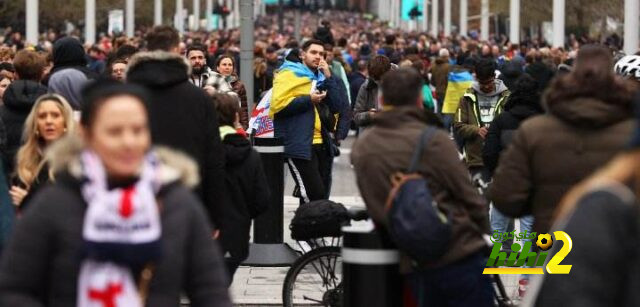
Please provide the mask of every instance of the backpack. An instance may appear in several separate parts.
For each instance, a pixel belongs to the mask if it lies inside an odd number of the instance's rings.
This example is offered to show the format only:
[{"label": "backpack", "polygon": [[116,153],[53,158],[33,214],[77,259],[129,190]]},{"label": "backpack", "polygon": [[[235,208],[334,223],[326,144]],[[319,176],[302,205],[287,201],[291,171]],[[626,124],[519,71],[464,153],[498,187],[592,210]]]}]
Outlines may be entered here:
[{"label": "backpack", "polygon": [[392,187],[387,200],[385,208],[389,227],[388,231],[392,239],[399,249],[418,262],[432,262],[438,260],[448,249],[452,234],[451,218],[444,215],[438,207],[429,188],[427,179],[416,171],[422,156],[423,148],[429,141],[437,129],[429,125],[421,135],[418,144],[414,150],[410,165],[406,172],[397,172],[391,176]]},{"label": "backpack", "polygon": [[300,205],[296,211],[289,227],[291,231],[291,238],[298,241],[306,241],[312,239],[326,237],[340,237],[342,226],[350,225],[350,219],[347,210],[344,205],[328,200],[318,200]]}]

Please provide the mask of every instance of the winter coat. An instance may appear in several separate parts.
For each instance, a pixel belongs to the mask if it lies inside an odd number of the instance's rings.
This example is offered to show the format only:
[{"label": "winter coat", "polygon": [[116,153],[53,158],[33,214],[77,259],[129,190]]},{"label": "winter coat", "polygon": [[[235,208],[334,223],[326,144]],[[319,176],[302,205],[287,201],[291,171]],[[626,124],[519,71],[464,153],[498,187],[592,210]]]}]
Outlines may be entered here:
[{"label": "winter coat", "polygon": [[450,69],[450,65],[448,61],[448,57],[440,57],[436,59],[435,64],[431,69],[431,82],[436,88],[436,97],[441,104],[444,100],[444,97],[446,92],[448,81],[448,76]]},{"label": "winter coat", "polygon": [[251,220],[268,209],[268,199],[270,199],[270,192],[266,176],[261,163],[260,156],[251,146],[250,141],[240,134],[228,134],[223,140],[225,151],[226,187],[225,191],[229,194],[233,205],[220,226],[220,234],[221,244],[225,252],[229,252],[232,259],[237,262],[241,262],[247,258],[250,234]]},{"label": "winter coat", "polygon": [[[315,107],[311,101],[310,95],[303,95],[295,98],[291,101],[281,110],[274,115],[274,135],[283,139],[285,148],[285,157],[292,158],[310,160],[315,126]],[[322,90],[327,90],[327,97],[320,103],[327,106],[331,114],[339,113],[348,103],[345,92],[344,87],[340,87],[341,80],[333,76],[324,80]],[[323,144],[331,144],[329,133],[332,128],[325,125],[321,125]],[[278,80],[279,73],[277,74],[274,81],[274,94],[279,82],[284,82]],[[327,150],[332,150],[332,146],[327,146]]]},{"label": "winter coat", "polygon": [[186,59],[178,55],[160,51],[139,53],[130,60],[126,81],[144,86],[150,91],[149,115],[152,138],[154,144],[165,145],[189,154],[198,164],[200,172],[201,186],[196,191],[206,208],[209,216],[214,225],[218,225],[229,205],[225,191],[224,151],[219,135],[216,111],[210,97],[202,90],[189,83],[188,79],[191,74],[190,66]]},{"label": "winter coat", "polygon": [[553,212],[564,194],[573,186],[608,161],[628,143],[636,123],[631,117],[633,113],[631,100],[619,102],[607,102],[591,97],[577,97],[563,101],[547,101],[548,114],[532,118],[523,123],[516,132],[510,145],[501,157],[490,188],[490,198],[497,209],[510,216],[517,217],[529,214],[534,214],[534,232],[545,233],[550,229]]},{"label": "winter coat", "polygon": [[[640,230],[638,211],[638,202],[633,191],[626,185],[611,181],[594,188],[583,195],[570,215],[557,223],[553,230],[563,231],[569,235],[573,243],[571,251],[561,263],[572,265],[570,274],[552,274],[536,275],[532,282],[523,305],[532,306],[592,307],[601,306],[640,306],[640,296],[636,288],[640,281],[640,267],[638,263],[638,246]],[[547,257],[547,262],[559,251],[562,244],[557,244],[555,240]]]},{"label": "winter coat", "polygon": [[82,109],[82,90],[89,81],[86,76],[78,70],[71,68],[66,68],[58,71],[50,77],[48,84],[48,89],[49,93],[53,93],[61,95],[67,100],[74,110],[78,110]]},{"label": "winter coat", "polygon": [[[364,131],[355,142],[352,149],[351,161],[354,166],[358,186],[371,217],[378,224],[387,226],[385,206],[391,187],[390,176],[399,171],[406,171],[418,140],[427,126],[423,110],[413,106],[404,106],[381,112],[376,118],[372,127]],[[436,198],[439,208],[447,214],[451,213],[453,218],[453,230],[450,248],[434,266],[442,266],[464,258],[480,250],[486,246],[481,234],[489,232],[487,203],[473,185],[464,164],[459,160],[456,147],[445,131],[438,129],[425,146],[418,170],[428,181],[432,193]]]},{"label": "winter coat", "polygon": [[353,119],[357,127],[366,127],[372,124],[372,118],[369,112],[371,109],[380,110],[378,98],[378,89],[379,85],[374,81],[372,79],[368,78],[363,84],[358,92],[354,109],[354,115]]},{"label": "winter coat", "polygon": [[4,105],[0,107],[0,115],[6,131],[7,141],[6,145],[2,152],[5,172],[8,179],[14,171],[16,155],[22,143],[22,137],[25,121],[33,106],[38,97],[47,93],[47,88],[37,82],[28,80],[15,80],[6,90],[3,97]]},{"label": "winter coat", "polygon": [[351,102],[350,100],[351,108],[352,109],[354,109],[358,95],[360,89],[367,79],[367,77],[360,72],[353,72],[349,77],[349,81],[350,85],[349,86],[350,94]]},{"label": "winter coat", "polygon": [[230,83],[234,92],[238,95],[240,102],[240,109],[241,107],[240,116],[240,122],[245,130],[248,128],[248,124],[249,118],[248,108],[247,93],[243,82],[239,80],[238,76],[230,76],[231,80]]},{"label": "winter coat", "polygon": [[[81,192],[82,176],[78,162],[80,152],[73,145],[66,148],[58,147],[63,149],[53,154],[52,168],[58,170],[55,183],[44,188],[34,198],[30,208],[18,222],[0,263],[0,306],[76,306],[78,278],[82,261],[83,242],[82,238],[83,224],[87,207]],[[183,292],[189,297],[192,306],[231,306],[222,256],[216,242],[211,237],[211,229],[199,201],[184,185],[197,182],[196,165],[185,156],[165,150],[156,150],[164,169],[161,189],[157,196],[162,205],[160,209],[162,258],[155,264],[146,302],[146,306],[179,306]],[[134,269],[134,276],[140,275]]]},{"label": "winter coat", "polygon": [[[478,133],[479,129],[490,125],[494,118],[501,113],[503,107],[510,93],[501,80],[496,80],[496,87],[493,93],[486,94],[479,90],[478,82],[474,82],[471,88],[462,97],[455,116],[454,127],[454,131],[464,140],[464,145],[465,161],[469,167],[483,167],[482,154],[484,140]],[[485,115],[482,115],[482,100],[489,101],[494,105],[491,109],[487,109]]]},{"label": "winter coat", "polygon": [[484,164],[488,171],[492,176],[498,164],[498,161],[501,153],[511,142],[513,135],[523,121],[531,117],[542,113],[542,110],[526,104],[519,104],[510,109],[505,111],[497,116],[491,124],[484,144],[482,155]]}]

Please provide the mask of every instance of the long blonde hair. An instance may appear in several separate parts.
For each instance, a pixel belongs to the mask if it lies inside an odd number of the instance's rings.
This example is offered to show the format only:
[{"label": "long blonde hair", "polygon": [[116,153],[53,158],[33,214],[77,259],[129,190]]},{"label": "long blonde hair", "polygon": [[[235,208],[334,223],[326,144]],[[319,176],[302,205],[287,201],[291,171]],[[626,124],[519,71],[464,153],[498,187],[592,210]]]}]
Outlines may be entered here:
[{"label": "long blonde hair", "polygon": [[60,109],[65,122],[66,134],[73,133],[75,126],[75,122],[73,116],[73,111],[70,105],[64,97],[56,94],[46,94],[39,97],[34,104],[25,122],[22,138],[23,144],[18,151],[16,159],[16,172],[19,179],[29,188],[46,162],[44,158],[44,152],[46,144],[38,132],[37,123],[37,113],[42,103],[46,101],[52,101],[56,103]]}]

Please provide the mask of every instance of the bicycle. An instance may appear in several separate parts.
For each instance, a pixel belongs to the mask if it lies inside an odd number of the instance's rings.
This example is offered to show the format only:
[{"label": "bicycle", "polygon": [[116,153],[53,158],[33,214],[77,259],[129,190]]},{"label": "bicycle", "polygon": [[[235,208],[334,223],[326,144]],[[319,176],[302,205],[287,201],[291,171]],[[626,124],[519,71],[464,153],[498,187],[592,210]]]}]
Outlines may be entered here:
[{"label": "bicycle", "polygon": [[[285,278],[282,291],[283,307],[304,306],[315,306],[338,307],[342,306],[343,287],[342,286],[342,260],[340,247],[342,243],[342,237],[330,237],[329,239],[325,238],[318,238],[307,241],[303,241],[310,245],[312,249],[305,253],[294,262],[288,271]],[[350,221],[359,221],[369,219],[366,210],[359,209],[347,211]],[[304,249],[300,241],[296,243]]]}]

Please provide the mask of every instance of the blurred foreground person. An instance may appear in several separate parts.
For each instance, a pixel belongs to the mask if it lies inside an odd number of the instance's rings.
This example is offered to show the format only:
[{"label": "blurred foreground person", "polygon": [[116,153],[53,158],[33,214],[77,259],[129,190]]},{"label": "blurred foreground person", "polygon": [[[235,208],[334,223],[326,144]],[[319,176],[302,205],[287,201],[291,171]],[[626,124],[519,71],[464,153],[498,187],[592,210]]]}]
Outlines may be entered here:
[{"label": "blurred foreground person", "polygon": [[226,286],[227,282],[218,246],[210,237],[211,229],[199,201],[186,187],[197,184],[197,168],[191,159],[167,149],[152,148],[146,105],[146,95],[139,88],[115,83],[95,83],[85,91],[81,121],[82,139],[70,138],[59,141],[49,153],[50,168],[56,173],[56,183],[45,188],[34,198],[30,209],[18,223],[0,265],[0,306],[179,306],[181,294],[186,294],[193,306],[231,306]]},{"label": "blurred foreground person", "polygon": [[[552,306],[561,304],[566,307],[615,306],[640,306],[640,298],[636,287],[640,284],[640,266],[637,261],[639,252],[638,245],[640,241],[640,217],[638,207],[640,172],[640,129],[636,128],[636,132],[627,151],[622,153],[596,173],[575,187],[567,194],[556,212],[556,222],[551,231],[563,231],[570,236],[572,243],[571,251],[562,261],[562,265],[571,265],[569,275],[551,274],[539,275],[532,278],[532,286],[523,306]],[[560,249],[564,249],[568,241],[558,241],[557,236],[546,259],[551,259]],[[640,100],[636,96],[636,105]]]}]

